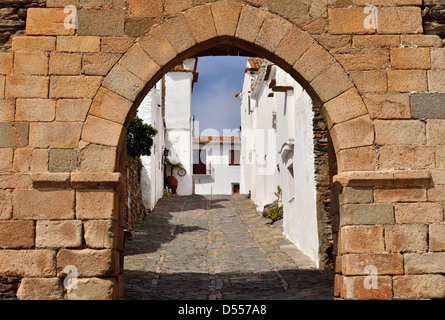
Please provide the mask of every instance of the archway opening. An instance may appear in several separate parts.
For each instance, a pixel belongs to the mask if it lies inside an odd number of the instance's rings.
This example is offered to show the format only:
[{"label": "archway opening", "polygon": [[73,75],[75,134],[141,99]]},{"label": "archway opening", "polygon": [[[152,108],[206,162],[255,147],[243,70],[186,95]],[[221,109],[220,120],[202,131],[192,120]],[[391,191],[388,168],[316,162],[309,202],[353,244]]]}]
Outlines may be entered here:
[{"label": "archway opening", "polygon": [[[255,109],[263,105],[274,104],[266,118],[258,120],[263,124],[254,129],[262,129],[262,135],[242,127],[240,135],[241,140],[240,163],[244,172],[240,178],[243,182],[239,186],[240,193],[249,196],[257,210],[264,210],[267,205],[273,202],[270,195],[276,195],[278,186],[284,195],[284,215],[287,219],[284,223],[285,234],[293,241],[307,247],[303,249],[316,261],[316,266],[321,269],[332,269],[334,248],[332,227],[333,215],[338,210],[335,190],[332,185],[332,177],[337,173],[334,147],[329,135],[328,124],[321,113],[320,106],[322,101],[309,85],[295,70],[282,60],[264,50],[251,45],[244,45],[253,51],[247,51],[233,44],[232,38],[229,44],[208,43],[210,47],[197,53],[195,48],[189,50],[189,54],[183,54],[169,63],[157,73],[155,85],[151,86],[152,79],[138,97],[128,117],[135,115],[137,107],[143,106],[147,96],[155,98],[157,92],[161,107],[157,123],[164,123],[165,109],[161,109],[165,98],[166,87],[165,75],[174,70],[184,72],[186,63],[204,56],[242,56],[249,59],[245,71],[249,88],[238,93],[241,106],[240,112],[247,112],[251,118]],[[255,159],[261,152],[261,157],[276,154],[276,159],[268,161],[269,165],[273,162],[272,172],[259,174],[258,167],[252,172],[252,150],[243,142],[254,135],[257,142],[262,141],[262,151],[255,154]],[[169,155],[165,153],[166,143],[158,142],[159,148],[155,152],[159,157],[156,163],[160,172],[165,173],[165,159]],[[312,216],[308,225],[304,225],[305,219],[298,218],[299,213],[311,211]],[[272,129],[274,144],[265,149],[268,129]],[[264,180],[256,185],[252,178],[272,176],[273,183],[268,183]],[[311,190],[310,200],[302,201],[295,200],[305,198],[308,185]],[[309,160],[300,158],[309,150],[310,155]],[[277,128],[281,136],[277,145]],[[307,229],[307,235],[302,235],[300,231]],[[268,58],[253,53],[257,51],[263,54]],[[254,89],[255,81],[258,88],[256,94]],[[286,216],[286,212],[294,212],[294,217],[290,214]],[[260,91],[266,98],[260,99]],[[295,111],[296,105],[300,106],[299,111]],[[302,166],[302,161],[310,161]],[[307,183],[301,183],[303,177]],[[280,106],[277,111],[277,100]],[[296,137],[295,128],[299,131]],[[295,224],[299,224],[299,228],[295,228]],[[250,121],[245,119],[244,124]]]}]

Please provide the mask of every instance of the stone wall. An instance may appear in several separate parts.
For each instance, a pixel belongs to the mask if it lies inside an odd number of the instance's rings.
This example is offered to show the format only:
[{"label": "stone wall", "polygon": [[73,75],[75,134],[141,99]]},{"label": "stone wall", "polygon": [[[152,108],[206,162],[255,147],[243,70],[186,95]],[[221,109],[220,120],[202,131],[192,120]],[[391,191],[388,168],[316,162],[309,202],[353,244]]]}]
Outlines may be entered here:
[{"label": "stone wall", "polygon": [[17,298],[17,293],[18,287],[20,284],[20,278],[12,277],[0,277],[0,300],[16,300]]},{"label": "stone wall", "polygon": [[442,39],[445,38],[445,1],[441,0],[424,0],[424,7],[422,11],[424,32],[426,34],[439,35]]},{"label": "stone wall", "polygon": [[31,7],[46,7],[46,0],[0,0],[0,51],[8,50],[11,46],[10,39],[11,35],[17,34],[25,30],[25,25],[27,13],[27,9]]},{"label": "stone wall", "polygon": [[142,166],[141,162],[139,158],[135,159],[128,158],[127,163],[127,180],[126,178],[127,186],[128,206],[127,213],[125,219],[125,229],[133,229],[138,223],[142,221],[144,217],[148,214],[148,211],[144,204],[143,205],[141,190],[141,174]]},{"label": "stone wall", "polygon": [[[0,53],[0,198],[0,277],[23,277],[18,290],[19,298],[116,299],[123,296],[123,234],[126,199],[119,191],[124,187],[121,166],[117,156],[124,145],[125,129],[147,91],[180,61],[221,45],[253,52],[277,64],[301,83],[321,110],[328,126],[337,165],[333,179],[339,191],[339,198],[331,194],[331,208],[339,208],[334,213],[335,296],[345,299],[400,299],[445,298],[445,266],[444,198],[445,190],[445,74],[443,41],[439,36],[423,34],[422,0],[376,0],[379,14],[378,30],[365,28],[363,1],[311,1],[245,0],[226,1],[128,0],[128,8],[119,0],[99,1],[79,0],[79,29],[63,28],[65,0],[53,0],[50,8],[30,8],[27,13],[25,36],[13,37],[11,50]],[[48,172],[52,149],[65,149],[77,153],[90,145],[98,145],[110,161],[98,161],[94,153],[88,153],[67,172]],[[78,290],[65,290],[59,281],[67,275],[63,267],[75,264],[79,271]],[[137,41],[124,32],[131,19],[138,21],[156,21]],[[379,287],[375,290],[364,287],[368,265],[377,269]],[[93,171],[84,163],[95,163],[99,166]],[[99,2],[103,5],[93,8],[83,6]],[[70,58],[69,69],[62,64]]]},{"label": "stone wall", "polygon": [[313,108],[314,116],[313,121],[314,143],[314,160],[315,176],[317,192],[317,218],[319,235],[320,251],[320,267],[333,267],[333,257],[332,253],[333,249],[332,228],[331,197],[331,185],[329,167],[328,142],[328,130],[327,125],[323,117],[318,108]]}]

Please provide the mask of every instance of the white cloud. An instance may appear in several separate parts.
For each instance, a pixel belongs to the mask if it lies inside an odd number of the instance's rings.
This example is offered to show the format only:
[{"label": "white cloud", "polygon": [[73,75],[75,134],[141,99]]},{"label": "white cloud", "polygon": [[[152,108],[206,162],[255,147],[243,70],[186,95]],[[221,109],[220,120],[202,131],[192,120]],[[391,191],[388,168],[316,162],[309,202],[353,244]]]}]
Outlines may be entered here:
[{"label": "white cloud", "polygon": [[234,95],[241,90],[247,58],[243,57],[205,57],[199,58],[198,65],[199,78],[197,84],[195,84],[192,107],[192,112],[195,116],[195,120],[199,120],[199,129],[201,131],[207,128],[214,128],[222,135],[224,129],[238,129],[240,125],[240,105],[239,100]]}]

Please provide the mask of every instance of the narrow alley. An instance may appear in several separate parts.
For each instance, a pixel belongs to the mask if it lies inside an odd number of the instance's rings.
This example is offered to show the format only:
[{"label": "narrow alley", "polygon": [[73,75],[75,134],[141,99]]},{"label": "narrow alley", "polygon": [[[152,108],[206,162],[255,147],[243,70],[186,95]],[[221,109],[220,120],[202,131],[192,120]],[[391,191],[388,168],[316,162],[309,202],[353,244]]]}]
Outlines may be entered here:
[{"label": "narrow alley", "polygon": [[223,196],[196,196],[162,198],[153,211],[143,222],[135,226],[132,237],[125,240],[124,283],[124,299],[129,300],[281,300],[298,299],[324,300],[333,298],[333,274],[329,271],[316,271],[315,264],[283,236],[281,227],[266,225],[264,219],[256,213],[254,205],[243,195]]}]

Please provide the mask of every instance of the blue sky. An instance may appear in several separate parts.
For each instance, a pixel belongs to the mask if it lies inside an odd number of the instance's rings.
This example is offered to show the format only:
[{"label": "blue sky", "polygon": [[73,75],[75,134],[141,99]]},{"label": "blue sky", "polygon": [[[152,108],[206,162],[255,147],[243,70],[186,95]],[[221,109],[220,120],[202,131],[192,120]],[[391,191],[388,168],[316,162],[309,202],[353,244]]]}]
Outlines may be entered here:
[{"label": "blue sky", "polygon": [[[234,95],[241,91],[244,77],[244,72],[247,61],[247,57],[233,57],[219,56],[217,57],[200,57],[198,61],[197,70],[199,73],[199,78],[197,83],[195,83],[192,99],[192,114],[195,115],[195,121],[199,121],[199,133],[196,128],[195,126],[195,135],[224,135],[224,129],[239,129],[240,125],[240,102]],[[202,132],[210,127],[218,131],[213,133],[208,131]]]}]

